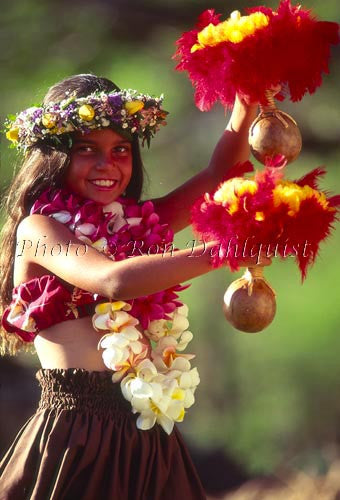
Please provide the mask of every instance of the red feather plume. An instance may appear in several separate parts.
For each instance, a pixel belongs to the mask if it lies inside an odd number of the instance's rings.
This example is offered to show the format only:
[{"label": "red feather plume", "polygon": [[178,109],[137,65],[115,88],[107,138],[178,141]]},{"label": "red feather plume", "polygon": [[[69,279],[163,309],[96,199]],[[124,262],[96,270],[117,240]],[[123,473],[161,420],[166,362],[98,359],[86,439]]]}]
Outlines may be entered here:
[{"label": "red feather plume", "polygon": [[[183,34],[177,42],[177,49],[174,57],[180,61],[175,69],[187,72],[195,88],[195,101],[198,108],[203,111],[208,111],[218,99],[224,107],[232,106],[236,92],[248,96],[255,101],[266,102],[265,91],[278,84],[287,87],[291,101],[298,101],[308,92],[312,94],[322,84],[322,74],[329,72],[330,45],[340,43],[339,26],[336,22],[317,21],[309,11],[292,5],[289,0],[281,0],[277,12],[265,7],[257,7],[246,10],[249,15],[255,12],[261,12],[268,17],[268,25],[257,30],[239,42],[223,41],[213,46],[206,46],[200,50],[190,51],[198,41],[197,34],[209,24],[218,25],[221,17],[212,10],[205,11],[200,17],[196,28]],[[279,98],[283,99],[285,95],[281,93]]]},{"label": "red feather plume", "polygon": [[[288,256],[295,257],[303,280],[306,276],[308,267],[314,262],[319,250],[320,243],[328,237],[331,232],[333,223],[337,220],[337,209],[340,205],[340,195],[329,197],[317,187],[317,178],[325,174],[325,169],[317,168],[296,182],[282,180],[282,172],[267,167],[263,172],[258,172],[249,180],[257,186],[256,192],[246,189],[245,179],[238,177],[222,182],[215,193],[207,194],[196,202],[192,209],[191,220],[194,231],[205,241],[216,241],[219,245],[219,250],[213,258],[215,267],[227,262],[232,270],[238,269],[239,258],[257,255],[261,247],[272,255],[284,258]],[[235,190],[225,189],[227,194],[222,200],[214,195],[221,192],[227,186],[235,186]],[[249,161],[246,166],[249,172]]]}]

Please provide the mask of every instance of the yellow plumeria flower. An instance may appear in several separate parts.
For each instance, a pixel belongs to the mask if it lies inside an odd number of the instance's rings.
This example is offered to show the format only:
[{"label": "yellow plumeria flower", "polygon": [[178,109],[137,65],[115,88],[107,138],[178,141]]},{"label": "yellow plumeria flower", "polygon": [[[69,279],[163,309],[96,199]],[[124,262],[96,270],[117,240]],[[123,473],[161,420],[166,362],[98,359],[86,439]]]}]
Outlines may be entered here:
[{"label": "yellow plumeria flower", "polygon": [[87,104],[84,104],[79,108],[78,113],[80,118],[85,121],[92,121],[95,116],[95,112],[92,106]]},{"label": "yellow plumeria flower", "polygon": [[142,101],[138,100],[133,100],[135,101],[130,101],[125,103],[125,108],[130,116],[131,115],[132,115],[144,108],[144,104]]},{"label": "yellow plumeria flower", "polygon": [[56,117],[54,116],[50,113],[47,113],[43,115],[42,119],[42,123],[46,128],[51,129],[55,126],[56,121]]},{"label": "yellow plumeria flower", "polygon": [[182,408],[180,413],[176,419],[176,422],[182,422],[184,420],[185,412],[186,414],[184,407]]},{"label": "yellow plumeria flower", "polygon": [[172,399],[182,401],[185,399],[185,391],[182,389],[178,387],[179,388],[175,388],[171,396]]},{"label": "yellow plumeria flower", "polygon": [[110,302],[102,303],[98,304],[95,308],[95,312],[98,314],[104,314],[108,312],[112,312],[119,311],[125,308],[125,310],[130,310],[131,306],[127,303],[123,301],[113,301],[115,302]]}]

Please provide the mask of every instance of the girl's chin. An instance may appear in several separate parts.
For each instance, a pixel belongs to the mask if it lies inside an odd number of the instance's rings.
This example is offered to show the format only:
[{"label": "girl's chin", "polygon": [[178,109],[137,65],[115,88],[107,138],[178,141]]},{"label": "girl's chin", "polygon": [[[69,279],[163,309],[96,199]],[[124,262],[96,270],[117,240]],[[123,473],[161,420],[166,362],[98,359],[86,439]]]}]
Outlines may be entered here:
[{"label": "girl's chin", "polygon": [[103,196],[94,196],[96,195],[88,196],[87,198],[99,204],[103,205],[107,205],[118,199],[120,195],[118,194],[111,194],[113,195]]},{"label": "girl's chin", "polygon": [[88,194],[87,198],[92,200],[99,204],[104,205],[111,203],[121,196],[121,193],[116,191],[105,191],[107,192],[101,191],[103,192],[100,192]]}]

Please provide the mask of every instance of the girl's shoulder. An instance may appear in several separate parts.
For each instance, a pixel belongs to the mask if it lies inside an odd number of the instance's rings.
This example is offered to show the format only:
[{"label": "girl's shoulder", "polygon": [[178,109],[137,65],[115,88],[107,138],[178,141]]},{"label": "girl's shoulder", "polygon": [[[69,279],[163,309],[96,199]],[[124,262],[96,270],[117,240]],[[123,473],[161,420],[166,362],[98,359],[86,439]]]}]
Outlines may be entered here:
[{"label": "girl's shoulder", "polygon": [[31,236],[35,235],[40,228],[46,228],[46,226],[49,226],[53,219],[45,215],[37,214],[29,214],[22,219],[18,225],[17,230],[17,236]]}]

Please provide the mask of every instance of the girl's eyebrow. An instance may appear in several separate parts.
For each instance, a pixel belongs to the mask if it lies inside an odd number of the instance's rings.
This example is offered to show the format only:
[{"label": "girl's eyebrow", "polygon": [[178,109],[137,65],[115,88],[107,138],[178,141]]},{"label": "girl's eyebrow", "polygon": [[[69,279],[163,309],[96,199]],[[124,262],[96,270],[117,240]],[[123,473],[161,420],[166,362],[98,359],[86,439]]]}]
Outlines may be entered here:
[{"label": "girl's eyebrow", "polygon": [[[84,138],[74,139],[74,144],[80,144],[78,143],[87,144],[97,144],[97,141],[96,141],[89,139]],[[121,139],[123,140],[117,140],[119,141],[115,142],[115,145],[126,144],[132,144],[130,141],[126,139]]]}]

